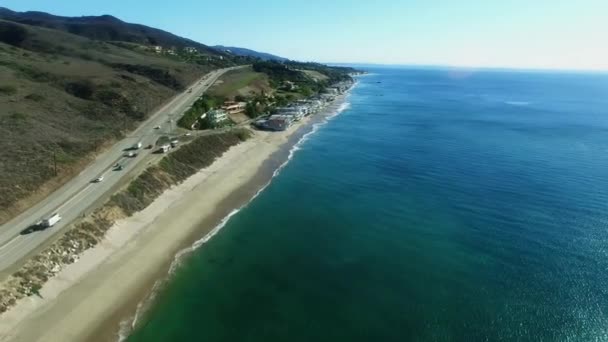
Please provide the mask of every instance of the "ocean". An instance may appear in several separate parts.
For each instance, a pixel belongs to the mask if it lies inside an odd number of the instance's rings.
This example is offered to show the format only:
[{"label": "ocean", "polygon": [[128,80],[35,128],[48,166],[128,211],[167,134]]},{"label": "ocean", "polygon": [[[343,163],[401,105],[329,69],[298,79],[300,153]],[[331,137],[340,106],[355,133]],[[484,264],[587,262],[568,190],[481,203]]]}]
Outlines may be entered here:
[{"label": "ocean", "polygon": [[158,294],[152,308],[144,314],[129,341],[608,341],[608,78],[607,74],[424,69],[370,68],[370,74],[361,77],[348,99],[348,108],[321,125],[296,146],[292,158],[257,197],[229,219],[213,238],[187,256]]}]

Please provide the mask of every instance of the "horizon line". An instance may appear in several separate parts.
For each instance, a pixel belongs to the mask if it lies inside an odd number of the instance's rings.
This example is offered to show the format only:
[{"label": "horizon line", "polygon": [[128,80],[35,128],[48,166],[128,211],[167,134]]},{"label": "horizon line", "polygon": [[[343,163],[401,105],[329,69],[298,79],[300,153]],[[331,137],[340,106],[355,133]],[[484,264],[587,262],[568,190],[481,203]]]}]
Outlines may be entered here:
[{"label": "horizon line", "polygon": [[546,72],[555,71],[560,72],[595,73],[608,73],[608,68],[599,69],[579,68],[538,67],[496,66],[479,66],[461,65],[439,64],[406,63],[384,63],[362,62],[318,62],[320,63],[330,65],[347,65],[351,66],[355,65],[364,66],[375,66],[416,68],[425,69],[449,69],[472,70],[521,71],[542,71]]}]

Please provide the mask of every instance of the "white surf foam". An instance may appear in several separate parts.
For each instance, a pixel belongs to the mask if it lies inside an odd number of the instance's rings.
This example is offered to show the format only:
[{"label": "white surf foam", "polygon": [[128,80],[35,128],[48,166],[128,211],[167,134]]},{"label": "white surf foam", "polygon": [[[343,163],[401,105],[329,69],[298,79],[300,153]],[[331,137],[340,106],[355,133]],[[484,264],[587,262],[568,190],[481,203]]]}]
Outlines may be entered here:
[{"label": "white surf foam", "polygon": [[530,105],[530,102],[524,101],[505,101],[504,103],[509,105],[516,106],[526,106]]}]

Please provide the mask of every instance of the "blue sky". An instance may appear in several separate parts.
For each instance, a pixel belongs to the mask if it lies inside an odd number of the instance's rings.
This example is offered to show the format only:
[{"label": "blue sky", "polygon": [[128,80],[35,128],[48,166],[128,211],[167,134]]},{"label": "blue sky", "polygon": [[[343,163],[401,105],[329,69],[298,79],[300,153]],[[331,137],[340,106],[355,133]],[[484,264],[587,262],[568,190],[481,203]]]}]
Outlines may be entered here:
[{"label": "blue sky", "polygon": [[245,0],[218,1],[200,0],[167,1],[163,0],[132,1],[126,0],[83,1],[67,0],[1,0],[0,5],[18,11],[37,10],[70,16],[110,14],[125,20],[160,28],[211,45],[220,44],[246,47],[300,60],[327,62],[347,62],[495,67],[573,69],[608,69],[608,1],[604,0],[415,0],[349,0],[309,0],[305,1]]}]

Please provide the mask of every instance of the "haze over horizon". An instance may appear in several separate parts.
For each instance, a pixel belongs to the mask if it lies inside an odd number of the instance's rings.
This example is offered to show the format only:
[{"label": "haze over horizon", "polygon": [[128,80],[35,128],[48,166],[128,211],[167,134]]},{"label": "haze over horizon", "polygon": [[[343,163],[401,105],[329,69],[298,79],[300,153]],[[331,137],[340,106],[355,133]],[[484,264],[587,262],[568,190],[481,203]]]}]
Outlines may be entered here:
[{"label": "haze over horizon", "polygon": [[339,63],[358,63],[416,65],[436,65],[470,67],[501,67],[506,68],[608,70],[608,49],[598,33],[608,32],[608,21],[604,20],[608,9],[608,3],[596,0],[585,0],[576,2],[539,0],[532,3],[520,0],[503,3],[471,0],[458,3],[438,0],[432,1],[396,1],[382,0],[371,3],[352,3],[342,0],[329,3],[315,0],[304,3],[288,3],[284,1],[266,0],[253,4],[243,0],[235,0],[231,6],[215,3],[200,4],[194,1],[184,1],[178,5],[155,0],[136,4],[114,0],[87,4],[84,10],[81,2],[70,0],[55,2],[39,0],[6,0],[0,5],[16,11],[40,11],[66,16],[98,15],[109,14],[126,21],[159,28],[206,44],[244,47],[297,60]]}]

